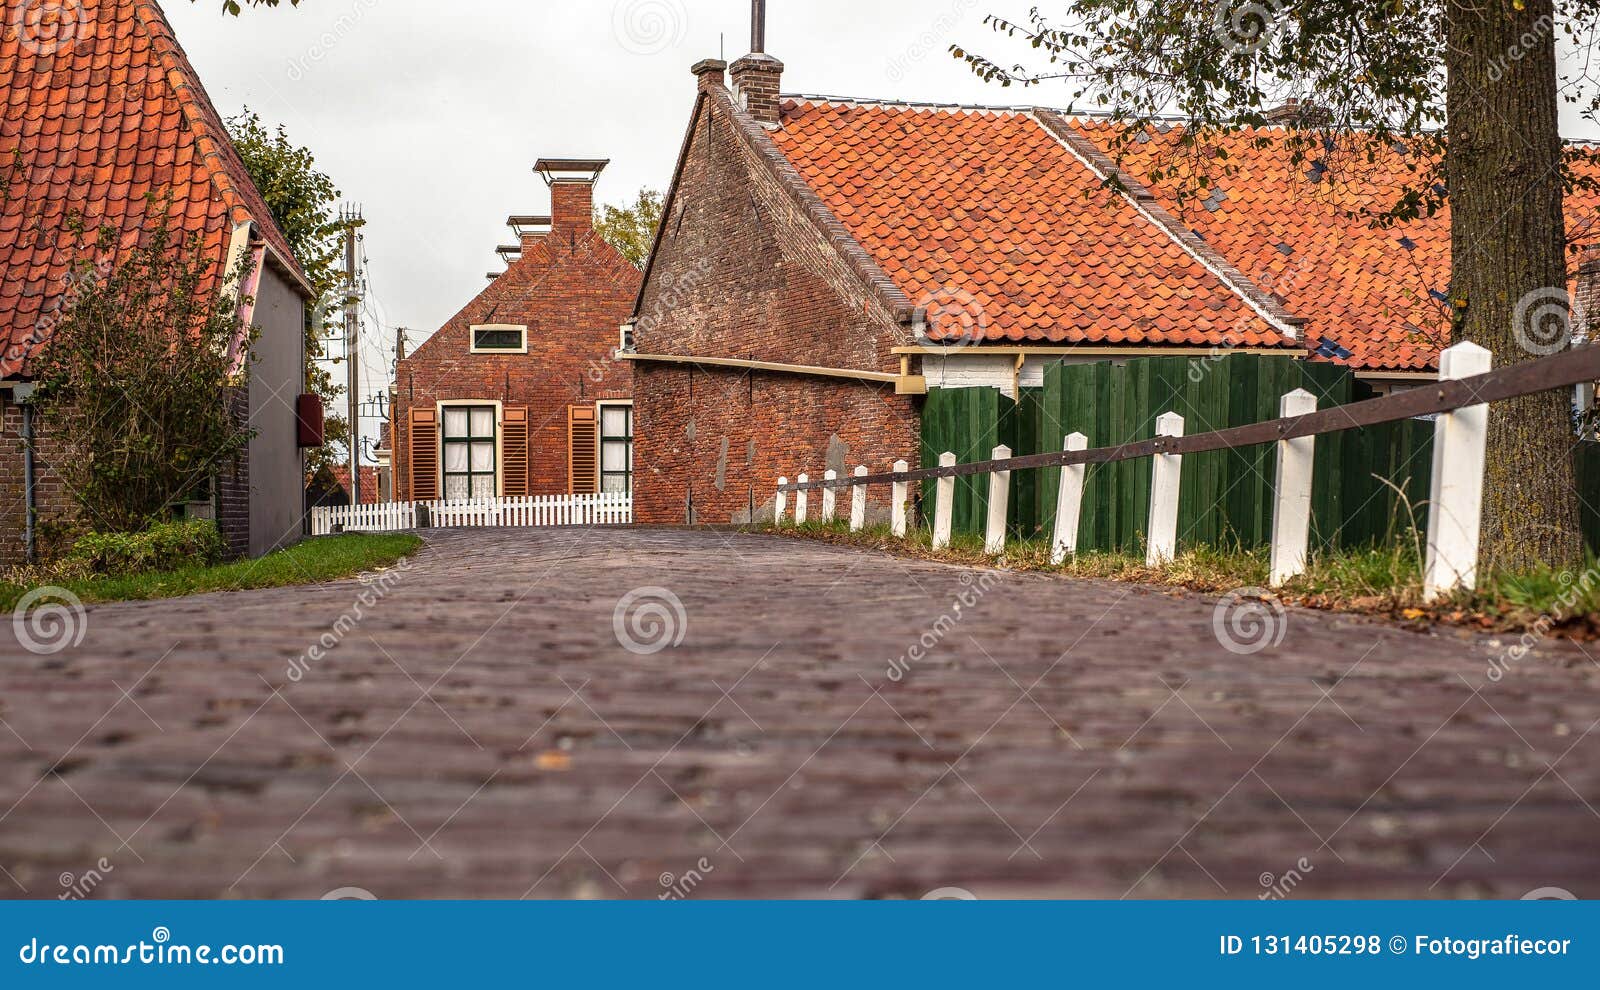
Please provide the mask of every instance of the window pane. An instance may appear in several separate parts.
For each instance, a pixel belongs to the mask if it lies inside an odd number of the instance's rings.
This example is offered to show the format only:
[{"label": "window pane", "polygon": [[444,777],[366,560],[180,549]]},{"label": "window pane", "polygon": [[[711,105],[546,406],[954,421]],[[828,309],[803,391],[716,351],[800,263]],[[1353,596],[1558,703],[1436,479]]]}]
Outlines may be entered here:
[{"label": "window pane", "polygon": [[619,472],[628,470],[629,462],[629,444],[624,441],[607,441],[603,444],[602,453],[602,470],[606,472]]},{"label": "window pane", "polygon": [[495,417],[493,408],[473,408],[471,412],[471,435],[475,438],[493,438],[495,434]]},{"label": "window pane", "polygon": [[466,409],[460,408],[445,408],[444,413],[444,436],[453,438],[467,436],[468,414]]},{"label": "window pane", "polygon": [[468,478],[464,476],[448,476],[445,480],[445,499],[450,500],[463,500],[468,497],[469,491]]},{"label": "window pane", "polygon": [[495,497],[496,489],[494,476],[474,475],[472,479],[471,491],[473,499],[491,499]]},{"label": "window pane", "polygon": [[523,333],[519,330],[487,330],[482,329],[474,331],[474,347],[479,350],[521,350],[524,345]]},{"label": "window pane", "polygon": [[625,407],[610,406],[603,408],[603,436],[608,437],[626,437],[628,433],[628,418],[629,410]]},{"label": "window pane", "polygon": [[445,461],[445,472],[450,473],[464,473],[469,470],[469,445],[464,443],[446,443],[444,447]]},{"label": "window pane", "polygon": [[604,493],[612,493],[625,494],[629,491],[628,484],[628,478],[624,475],[608,475],[604,478],[603,487]]},{"label": "window pane", "polygon": [[475,443],[471,445],[471,471],[476,472],[486,472],[493,473],[495,469],[495,443]]}]

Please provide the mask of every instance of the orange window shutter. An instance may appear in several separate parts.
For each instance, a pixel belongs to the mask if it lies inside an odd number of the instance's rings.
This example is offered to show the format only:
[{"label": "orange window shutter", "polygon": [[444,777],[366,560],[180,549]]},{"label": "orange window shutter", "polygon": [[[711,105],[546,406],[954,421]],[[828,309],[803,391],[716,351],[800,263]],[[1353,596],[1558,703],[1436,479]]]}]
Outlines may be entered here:
[{"label": "orange window shutter", "polygon": [[571,494],[596,494],[599,488],[598,421],[595,407],[569,407],[569,490]]},{"label": "orange window shutter", "polygon": [[527,407],[508,407],[503,410],[502,433],[503,474],[502,483],[504,495],[508,497],[523,497],[531,494],[529,464],[529,434],[528,411]]},{"label": "orange window shutter", "polygon": [[428,501],[439,499],[439,427],[437,410],[429,409],[411,410],[409,448],[410,488],[413,500]]}]

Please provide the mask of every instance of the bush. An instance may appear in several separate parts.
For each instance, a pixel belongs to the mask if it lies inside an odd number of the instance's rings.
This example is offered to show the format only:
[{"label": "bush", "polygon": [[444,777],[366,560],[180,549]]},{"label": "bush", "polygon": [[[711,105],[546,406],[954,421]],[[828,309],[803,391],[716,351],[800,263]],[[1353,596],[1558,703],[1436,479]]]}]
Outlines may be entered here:
[{"label": "bush", "polygon": [[76,540],[66,560],[67,566],[79,568],[92,575],[122,575],[173,571],[192,566],[211,566],[221,561],[225,548],[217,527],[210,521],[191,520],[155,525],[140,533],[90,533]]}]

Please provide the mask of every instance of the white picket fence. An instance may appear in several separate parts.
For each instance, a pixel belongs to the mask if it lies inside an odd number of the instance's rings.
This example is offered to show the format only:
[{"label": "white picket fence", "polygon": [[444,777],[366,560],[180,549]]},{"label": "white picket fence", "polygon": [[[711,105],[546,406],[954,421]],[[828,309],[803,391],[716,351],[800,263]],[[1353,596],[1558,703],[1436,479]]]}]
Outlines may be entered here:
[{"label": "white picket fence", "polygon": [[470,527],[535,527],[625,525],[633,523],[632,496],[623,492],[592,495],[534,496],[461,501],[441,500],[313,508],[312,513],[312,535],[323,536],[338,532],[394,532],[420,528],[419,513],[430,527],[441,528]]}]

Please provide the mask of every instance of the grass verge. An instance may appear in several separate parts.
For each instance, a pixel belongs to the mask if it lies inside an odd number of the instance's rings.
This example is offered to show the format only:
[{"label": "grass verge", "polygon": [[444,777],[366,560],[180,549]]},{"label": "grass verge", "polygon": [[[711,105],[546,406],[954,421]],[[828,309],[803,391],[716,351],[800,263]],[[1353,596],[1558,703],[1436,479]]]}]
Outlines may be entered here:
[{"label": "grass verge", "polygon": [[308,540],[293,547],[253,560],[167,572],[52,582],[47,573],[27,574],[16,572],[0,580],[0,611],[10,612],[32,588],[52,584],[70,591],[85,603],[166,599],[211,592],[248,590],[321,583],[391,566],[418,550],[423,542],[414,535],[349,535]]},{"label": "grass verge", "polygon": [[[1314,551],[1305,573],[1272,594],[1286,605],[1380,616],[1420,628],[1438,624],[1462,625],[1489,632],[1532,632],[1587,640],[1600,639],[1600,562],[1591,557],[1582,570],[1565,572],[1547,568],[1531,573],[1481,573],[1478,589],[1431,603],[1424,601],[1419,546],[1414,540],[1400,545],[1389,548]],[[1011,541],[1000,559],[985,554],[981,537],[957,534],[947,550],[934,551],[928,529],[914,530],[904,539],[894,537],[887,527],[874,527],[852,534],[845,523],[809,523],[804,526],[766,527],[754,531],[872,549],[919,559],[1087,579],[1130,582],[1217,594],[1266,588],[1270,579],[1269,551],[1198,547],[1187,550],[1165,567],[1149,568],[1142,554],[1089,552],[1053,565],[1048,542]]]}]

